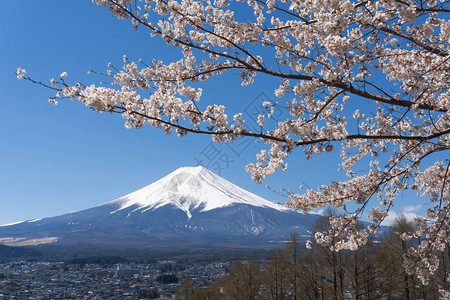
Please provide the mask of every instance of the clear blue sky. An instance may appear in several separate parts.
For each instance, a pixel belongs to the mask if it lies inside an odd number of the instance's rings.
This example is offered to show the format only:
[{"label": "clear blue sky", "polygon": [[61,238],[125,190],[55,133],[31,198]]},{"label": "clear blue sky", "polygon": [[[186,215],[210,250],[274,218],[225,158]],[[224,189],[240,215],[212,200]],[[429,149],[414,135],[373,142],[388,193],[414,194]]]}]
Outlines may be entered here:
[{"label": "clear blue sky", "polygon": [[[179,56],[176,50],[142,32],[137,33],[132,30],[129,21],[115,19],[107,10],[88,1],[70,0],[18,0],[2,2],[3,15],[0,19],[0,97],[2,112],[0,119],[0,224],[52,216],[88,208],[117,198],[153,182],[180,167],[197,165],[196,159],[204,158],[202,151],[210,150],[210,136],[189,135],[181,139],[174,135],[167,135],[151,127],[138,130],[128,130],[123,126],[124,121],[119,115],[101,114],[94,112],[77,102],[63,101],[57,106],[53,106],[46,101],[53,94],[47,89],[16,79],[15,70],[19,67],[25,68],[31,77],[46,82],[51,78],[57,78],[62,71],[69,73],[68,81],[94,82],[95,78],[86,74],[89,69],[104,71],[109,62],[121,67],[123,54],[136,61],[140,58],[149,61],[154,58],[170,61]],[[344,177],[337,172],[338,153],[322,155],[306,162],[301,151],[291,157],[288,162],[290,167],[287,172],[280,172],[260,185],[255,184],[245,170],[245,164],[255,161],[255,154],[259,148],[253,141],[242,153],[237,154],[227,145],[213,143],[214,148],[231,161],[227,167],[221,161],[222,171],[210,169],[236,184],[267,199],[284,202],[284,198],[266,189],[265,183],[277,190],[282,187],[295,189],[301,184],[316,187]],[[278,83],[266,78],[258,78],[255,84],[246,88],[241,87],[237,74],[230,73],[223,77],[212,80],[203,86],[204,92],[201,103],[214,103],[228,105],[230,115],[252,105],[252,101],[261,99],[263,93],[275,100],[273,89]],[[418,205],[416,201],[402,201],[395,211],[400,212],[403,206]],[[234,150],[241,151],[240,146],[234,145]]]}]

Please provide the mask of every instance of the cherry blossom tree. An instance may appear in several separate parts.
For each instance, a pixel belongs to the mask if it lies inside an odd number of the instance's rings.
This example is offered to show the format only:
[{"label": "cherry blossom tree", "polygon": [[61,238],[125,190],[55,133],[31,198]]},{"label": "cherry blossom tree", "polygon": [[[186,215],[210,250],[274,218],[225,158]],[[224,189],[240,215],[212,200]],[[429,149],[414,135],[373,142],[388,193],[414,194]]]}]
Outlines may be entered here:
[{"label": "cherry blossom tree", "polygon": [[[331,230],[316,233],[315,240],[325,246],[336,240],[332,250],[356,249],[367,241],[369,234],[375,233],[393,205],[397,196],[407,189],[415,190],[429,205],[425,217],[416,219],[417,232],[403,235],[404,240],[421,237],[420,245],[407,251],[404,265],[409,274],[416,273],[424,283],[438,267],[437,252],[444,250],[449,241],[449,159],[445,158],[450,146],[450,57],[448,46],[450,41],[449,0],[292,0],[236,0],[199,1],[195,0],[93,0],[95,4],[106,7],[117,19],[130,19],[134,30],[146,30],[153,38],[160,38],[180,51],[181,59],[167,64],[159,60],[133,62],[125,57],[121,70],[110,64],[106,73],[94,72],[96,76],[110,78],[110,83],[87,86],[81,83],[69,84],[65,73],[45,84],[28,77],[23,69],[17,69],[16,76],[55,90],[56,94],[48,100],[56,105],[61,99],[77,100],[99,112],[119,113],[125,118],[127,128],[139,128],[148,125],[183,136],[190,133],[209,134],[215,142],[224,143],[243,137],[260,139],[263,143],[254,163],[248,164],[246,169],[258,184],[278,170],[287,168],[286,158],[295,150],[302,148],[306,159],[324,152],[339,151],[342,159],[339,168],[349,176],[347,180],[324,185],[316,190],[286,191],[289,206],[305,212],[332,205],[344,213],[331,218]],[[239,71],[243,86],[251,86],[258,75],[270,76],[280,84],[274,92],[279,102],[263,102],[264,111],[258,118],[259,129],[250,129],[242,112],[229,117],[223,104],[202,105],[200,84],[229,70]],[[363,230],[357,226],[357,221],[366,211],[372,224]],[[287,117],[282,120],[273,120],[274,109],[285,109]],[[355,209],[346,209],[350,202]]]}]

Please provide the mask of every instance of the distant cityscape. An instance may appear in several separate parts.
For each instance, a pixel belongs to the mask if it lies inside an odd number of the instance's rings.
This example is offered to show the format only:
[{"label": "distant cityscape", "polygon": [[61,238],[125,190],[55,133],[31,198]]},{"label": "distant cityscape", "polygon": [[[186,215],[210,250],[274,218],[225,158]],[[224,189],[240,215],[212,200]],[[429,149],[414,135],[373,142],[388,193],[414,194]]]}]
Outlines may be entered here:
[{"label": "distant cityscape", "polygon": [[137,263],[122,263],[109,265],[93,264],[69,264],[62,262],[53,262],[45,261],[39,262],[21,261],[0,263],[0,299],[147,299],[151,298],[166,299],[172,299],[178,289],[183,278],[191,278],[197,287],[205,287],[211,285],[216,278],[226,275],[227,269],[231,262],[197,263],[181,264],[173,260],[162,260],[154,263],[145,264]]}]

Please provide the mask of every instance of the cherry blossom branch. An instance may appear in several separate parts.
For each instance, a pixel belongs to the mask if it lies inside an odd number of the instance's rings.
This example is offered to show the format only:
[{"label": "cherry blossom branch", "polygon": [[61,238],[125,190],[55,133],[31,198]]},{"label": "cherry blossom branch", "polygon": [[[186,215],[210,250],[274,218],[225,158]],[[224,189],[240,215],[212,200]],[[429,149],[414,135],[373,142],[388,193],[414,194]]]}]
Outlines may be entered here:
[{"label": "cherry blossom branch", "polygon": [[[148,64],[137,64],[125,58],[122,71],[111,66],[105,75],[112,79],[109,83],[87,86],[81,84],[69,85],[63,80],[67,74],[62,72],[59,80],[51,80],[50,85],[25,77],[26,71],[19,68],[16,76],[57,92],[49,101],[55,104],[61,99],[77,100],[99,112],[120,113],[125,120],[127,128],[141,128],[148,124],[169,133],[174,129],[180,137],[190,133],[210,135],[213,141],[222,143],[242,137],[260,139],[262,149],[256,156],[256,162],[248,164],[246,169],[258,184],[277,171],[288,167],[286,161],[296,148],[302,147],[307,160],[318,154],[339,150],[342,159],[339,166],[349,179],[325,184],[316,191],[308,188],[304,194],[289,193],[289,205],[305,212],[328,205],[343,209],[346,214],[330,219],[332,231],[318,234],[315,240],[324,245],[331,243],[332,250],[355,249],[366,241],[369,233],[374,233],[391,209],[397,196],[409,187],[434,206],[426,211],[427,220],[418,219],[416,237],[423,237],[421,244],[408,255],[419,259],[410,264],[406,260],[407,270],[415,270],[424,283],[437,266],[433,256],[447,242],[441,232],[449,228],[448,165],[438,161],[437,153],[448,152],[450,143],[450,56],[448,50],[450,41],[449,2],[401,0],[387,1],[295,1],[281,2],[256,0],[241,4],[229,5],[233,0],[204,1],[190,0],[165,1],[93,0],[97,4],[107,7],[118,19],[130,19],[135,30],[143,28],[181,51],[182,58],[168,64],[155,60]],[[281,100],[261,102],[264,109],[255,120],[260,129],[250,129],[243,113],[234,114],[229,120],[225,106],[212,103],[202,108],[199,102],[203,89],[196,87],[210,78],[232,69],[239,71],[243,86],[250,86],[258,75],[269,76],[279,84],[273,93]],[[369,207],[370,228],[356,228],[357,221]],[[346,204],[352,201],[357,207],[349,214]],[[279,117],[274,113],[281,107],[286,114]],[[379,204],[372,205],[377,197]]]},{"label": "cherry blossom branch", "polygon": [[380,30],[402,38],[409,41],[422,48],[434,54],[438,55],[442,57],[446,57],[450,54],[447,51],[435,48],[428,45],[416,39],[401,32],[398,32],[391,29],[385,26],[379,26],[381,27],[376,27],[377,30]]},{"label": "cherry blossom branch", "polygon": [[[245,67],[247,70],[258,72],[277,77],[300,80],[306,80],[310,81],[316,78],[312,76],[296,74],[289,74],[270,70],[264,67],[247,51],[226,39],[225,40],[252,58],[252,60],[259,66],[257,68],[234,56],[218,51],[214,51],[208,48],[199,46],[179,39],[174,39],[169,37],[165,37],[178,43],[213,54],[234,60],[240,64],[237,68]],[[356,95],[369,99],[389,104],[407,107],[413,107],[415,104],[409,101],[401,100],[383,96],[356,89],[353,85],[340,82],[330,82],[319,77],[320,82],[327,86],[336,87]],[[122,6],[115,1],[111,0],[110,2],[115,5],[137,22],[150,29],[161,36],[162,32],[149,24],[144,22],[125,7]],[[433,110],[445,112],[444,110],[434,107],[431,105],[419,103],[421,104],[416,105],[418,109]],[[199,29],[204,30],[211,34],[211,31],[207,31],[203,27],[196,25]],[[222,38],[214,33],[212,33],[215,36]]]}]

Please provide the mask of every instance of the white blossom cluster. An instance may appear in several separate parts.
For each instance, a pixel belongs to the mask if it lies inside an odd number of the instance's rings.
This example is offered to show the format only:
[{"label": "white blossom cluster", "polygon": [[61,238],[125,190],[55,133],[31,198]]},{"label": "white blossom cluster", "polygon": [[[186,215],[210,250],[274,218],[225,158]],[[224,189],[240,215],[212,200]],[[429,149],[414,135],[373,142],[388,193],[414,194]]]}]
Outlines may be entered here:
[{"label": "white blossom cluster", "polygon": [[17,69],[16,74],[18,79],[23,79],[26,74],[26,70],[25,69],[21,69],[20,67],[18,68]]},{"label": "white blossom cluster", "polygon": [[[158,36],[181,51],[182,59],[166,64],[159,60],[131,62],[125,56],[123,68],[119,70],[112,65],[104,75],[111,78],[111,84],[85,86],[81,84],[69,85],[64,81],[67,74],[61,74],[60,79],[51,81],[51,87],[58,91],[53,103],[62,98],[77,99],[95,110],[122,113],[128,128],[141,128],[147,124],[183,136],[190,132],[210,134],[215,142],[227,142],[242,136],[259,139],[266,145],[257,156],[257,162],[246,166],[255,181],[260,182],[280,169],[287,169],[286,159],[297,147],[303,147],[306,159],[325,152],[340,151],[342,159],[340,167],[348,175],[349,180],[325,185],[316,190],[308,189],[303,193],[288,192],[289,206],[305,212],[330,205],[344,209],[347,203],[357,204],[360,208],[333,219],[331,231],[316,234],[316,242],[326,244],[336,237],[340,240],[333,250],[355,249],[366,241],[369,233],[374,233],[393,206],[397,195],[408,189],[416,190],[434,205],[427,211],[427,218],[418,222],[416,235],[424,237],[422,244],[409,252],[404,264],[409,272],[415,271],[424,282],[436,268],[435,253],[448,244],[449,200],[449,160],[442,160],[442,153],[448,152],[450,145],[450,56],[449,52],[450,36],[449,5],[448,1],[390,0],[369,1],[349,0],[246,0],[206,0],[92,0],[97,4],[108,8],[118,19],[130,19],[135,30],[148,30],[152,37]],[[283,102],[288,115],[284,120],[274,120],[272,103],[264,103],[265,112],[258,117],[258,124],[267,129],[251,131],[243,126],[246,121],[241,113],[229,118],[224,105],[214,104],[202,106],[199,84],[230,69],[239,71],[243,86],[251,85],[259,74],[269,75],[280,82],[274,93]],[[357,221],[367,208],[372,225],[365,229],[357,229]],[[25,70],[18,69],[17,78],[24,78]],[[266,126],[271,118],[276,124],[271,129]]]}]

